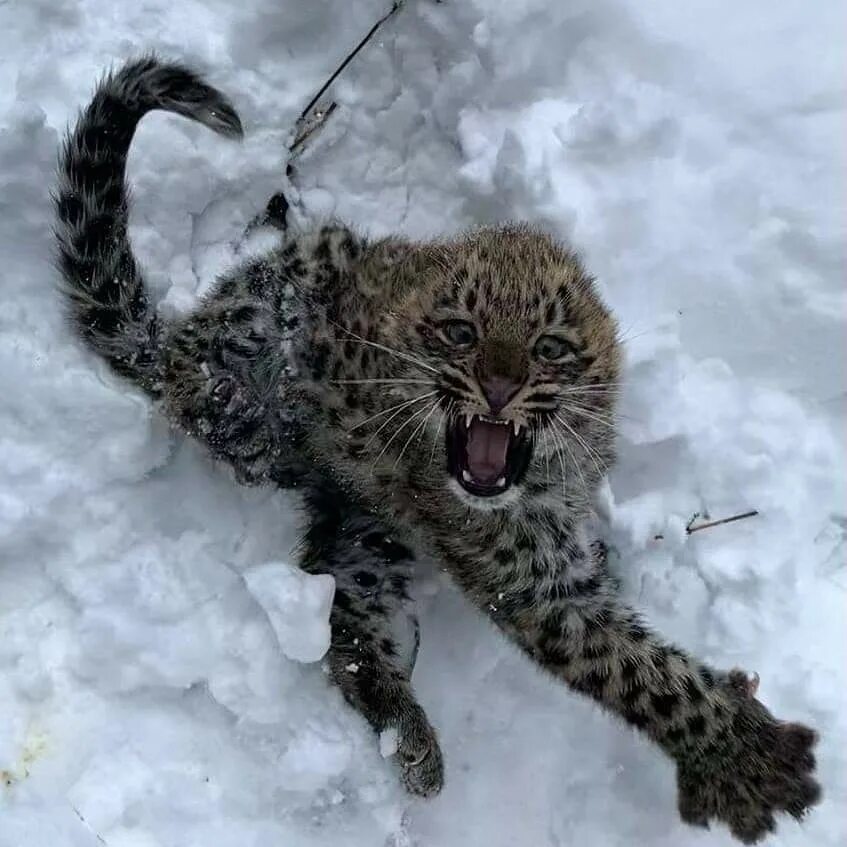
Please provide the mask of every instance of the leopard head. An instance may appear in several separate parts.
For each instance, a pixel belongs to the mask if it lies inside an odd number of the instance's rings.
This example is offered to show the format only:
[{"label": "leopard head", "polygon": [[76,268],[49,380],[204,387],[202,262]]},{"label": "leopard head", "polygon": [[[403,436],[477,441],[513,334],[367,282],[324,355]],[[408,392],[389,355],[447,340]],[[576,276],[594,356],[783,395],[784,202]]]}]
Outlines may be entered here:
[{"label": "leopard head", "polygon": [[394,280],[392,293],[370,330],[378,367],[380,406],[373,422],[372,449],[381,451],[381,461],[431,490],[445,489],[471,507],[488,510],[509,507],[528,489],[535,491],[573,485],[589,494],[612,457],[613,413],[621,356],[615,321],[604,306],[577,256],[546,234],[524,226],[480,229],[451,242],[427,245],[414,252]]}]

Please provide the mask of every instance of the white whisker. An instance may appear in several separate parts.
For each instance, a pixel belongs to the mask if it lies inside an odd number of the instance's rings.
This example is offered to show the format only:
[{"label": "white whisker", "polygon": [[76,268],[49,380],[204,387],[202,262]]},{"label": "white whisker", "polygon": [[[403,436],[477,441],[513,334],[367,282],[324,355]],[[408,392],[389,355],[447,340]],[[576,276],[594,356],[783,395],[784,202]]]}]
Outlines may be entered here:
[{"label": "white whisker", "polygon": [[410,400],[404,401],[372,415],[351,427],[347,432],[351,432],[380,417],[398,409],[402,410],[405,406],[410,405],[428,397],[432,396],[438,392],[432,391],[418,396]]},{"label": "white whisker", "polygon": [[[591,460],[595,467],[599,478],[602,478],[604,474],[600,467],[602,460],[596,453],[596,452],[583,438],[576,430],[572,428],[568,422],[557,414],[555,417],[573,436]],[[598,463],[597,459],[600,459],[600,463]]]},{"label": "white whisker", "polygon": [[561,407],[563,411],[570,411],[595,421],[605,426],[615,432],[616,427],[613,421],[609,418],[593,412],[581,406],[573,404],[568,404]]},{"label": "white whisker", "polygon": [[399,426],[387,441],[380,452],[372,462],[371,466],[372,470],[376,465],[380,458],[384,455],[388,448],[397,436],[416,418],[427,411],[428,407],[423,408],[415,411]]},{"label": "white whisker", "polygon": [[[561,447],[565,446],[568,450],[570,456],[575,468],[582,479],[581,471],[570,450],[565,439],[556,431],[551,429],[551,436],[556,444],[556,453],[559,459],[562,476],[563,497],[567,497],[567,475],[563,451]],[[583,478],[583,488],[585,486]]]},{"label": "white whisker", "polygon": [[438,444],[439,437],[446,418],[448,417],[449,413],[452,408],[454,401],[451,399],[448,404],[446,409],[443,409],[436,432],[434,437],[432,449],[427,467],[431,466]]},{"label": "white whisker", "polygon": [[547,433],[547,428],[545,425],[541,430],[543,436],[546,467],[546,475],[547,483],[549,486],[550,480],[550,466],[549,447]]},{"label": "white whisker", "polygon": [[397,467],[410,443],[416,434],[422,431],[426,424],[438,407],[438,402],[437,400],[432,403],[428,413],[421,421],[413,431],[405,443],[393,466],[395,468]]},{"label": "white whisker", "polygon": [[421,368],[434,373],[438,372],[436,368],[407,353],[400,352],[380,343],[365,339],[343,326],[334,322],[330,321],[331,324],[350,336],[358,342],[375,348],[409,362]]},{"label": "white whisker", "polygon": [[609,383],[605,384],[600,384],[580,386],[559,386],[556,393],[563,394],[577,394],[590,393],[611,394],[616,393],[617,389],[623,387],[624,383]]},{"label": "white whisker", "polygon": [[415,384],[432,385],[432,380],[428,379],[414,379],[410,378],[392,379],[387,378],[383,379],[360,379],[338,380],[332,380],[332,384]]}]

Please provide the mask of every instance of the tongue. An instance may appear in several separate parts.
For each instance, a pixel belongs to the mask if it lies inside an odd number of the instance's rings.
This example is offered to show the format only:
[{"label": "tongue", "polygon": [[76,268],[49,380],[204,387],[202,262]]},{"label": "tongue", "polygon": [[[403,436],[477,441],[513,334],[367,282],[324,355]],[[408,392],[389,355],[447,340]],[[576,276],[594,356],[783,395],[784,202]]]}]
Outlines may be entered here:
[{"label": "tongue", "polygon": [[492,486],[500,477],[505,476],[510,432],[510,426],[487,423],[478,418],[474,418],[468,431],[467,450],[468,471],[475,481]]}]

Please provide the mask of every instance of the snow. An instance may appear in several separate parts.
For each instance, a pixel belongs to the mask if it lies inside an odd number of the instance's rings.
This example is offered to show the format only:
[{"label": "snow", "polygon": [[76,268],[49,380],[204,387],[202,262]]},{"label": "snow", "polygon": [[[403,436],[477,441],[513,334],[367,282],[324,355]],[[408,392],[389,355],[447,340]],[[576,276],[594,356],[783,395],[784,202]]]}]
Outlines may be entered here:
[{"label": "snow", "polygon": [[268,563],[248,568],[243,575],[247,588],[266,612],[278,640],[280,648],[288,658],[305,663],[319,661],[329,648],[331,631],[328,623],[334,592],[334,578],[329,575],[309,575],[289,563]]},{"label": "snow", "polygon": [[[58,139],[104,67],[150,47],[201,66],[235,100],[245,120],[247,139],[236,146],[169,115],[146,118],[132,153],[133,240],[167,309],[186,309],[221,269],[257,245],[242,230],[283,181],[283,150],[301,106],[388,6],[383,0],[289,2],[30,0],[0,6],[0,249],[4,262],[0,361],[0,847],[156,847],[206,845],[501,847],[574,844],[729,845],[726,831],[692,831],[676,817],[673,768],[648,743],[541,675],[495,634],[445,581],[429,578],[415,684],[445,749],[448,784],[436,800],[412,800],[401,791],[387,751],[329,684],[319,662],[327,643],[331,581],[296,572],[297,501],[281,492],[240,489],[194,445],[170,433],[146,402],[79,349],[63,323],[51,262],[49,198]],[[620,460],[601,502],[624,590],[664,633],[720,667],[739,664],[761,675],[760,697],[780,716],[806,721],[822,731],[818,762],[827,798],[802,827],[784,819],[773,845],[835,847],[847,838],[845,572],[845,204],[844,11],[840,3],[593,0],[409,0],[345,74],[333,93],[341,105],[297,164],[296,186],[288,190],[303,221],[334,213],[375,236],[397,230],[417,238],[507,216],[542,223],[579,246],[626,330],[628,360],[621,421]],[[688,535],[684,528],[695,512],[715,520],[752,509],[759,516]]]}]

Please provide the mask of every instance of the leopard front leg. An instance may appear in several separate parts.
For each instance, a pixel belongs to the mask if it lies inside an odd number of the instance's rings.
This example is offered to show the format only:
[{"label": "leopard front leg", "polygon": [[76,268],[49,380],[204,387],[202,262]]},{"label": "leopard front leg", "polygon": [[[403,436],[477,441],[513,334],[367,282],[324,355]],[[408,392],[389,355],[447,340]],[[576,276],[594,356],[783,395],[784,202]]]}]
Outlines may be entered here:
[{"label": "leopard front leg", "polygon": [[195,312],[169,326],[164,358],[164,409],[171,421],[206,445],[214,457],[230,466],[240,482],[247,484],[273,483],[282,487],[294,486],[306,470],[301,443],[300,411],[294,383],[286,379],[284,370],[287,364],[281,352],[278,327],[266,301],[243,292],[212,299]]},{"label": "leopard front leg", "polygon": [[411,686],[411,677],[418,646],[418,623],[408,590],[413,562],[412,550],[392,538],[388,526],[357,506],[334,486],[324,481],[309,486],[306,498],[311,518],[301,567],[312,573],[331,573],[337,583],[331,615],[331,643],[328,655],[329,672],[348,702],[380,733],[387,730],[397,732],[397,759],[405,787],[412,793],[427,796],[438,793],[443,785],[443,760],[437,737]]},{"label": "leopard front leg", "polygon": [[568,562],[561,565],[560,572],[529,586],[524,582],[509,583],[500,576],[496,597],[486,607],[497,622],[538,663],[578,692],[587,695],[653,739],[677,763],[679,812],[687,823],[707,827],[710,821],[724,822],[742,843],[755,843],[775,829],[775,813],[785,812],[800,820],[820,799],[820,787],[813,777],[815,732],[802,724],[779,721],[754,697],[759,682],[740,671],[717,672],[645,628],[638,615],[615,596],[615,585],[600,560],[595,567],[576,580],[568,577]]}]

